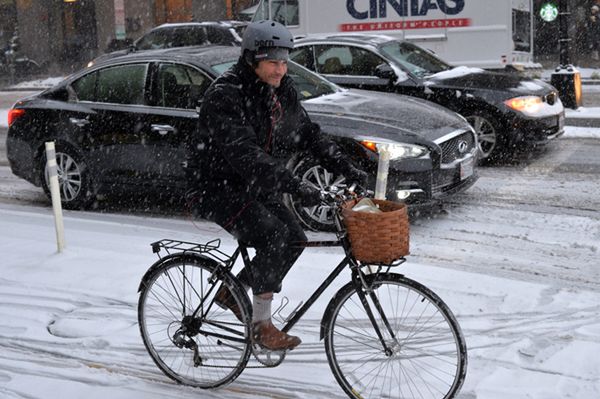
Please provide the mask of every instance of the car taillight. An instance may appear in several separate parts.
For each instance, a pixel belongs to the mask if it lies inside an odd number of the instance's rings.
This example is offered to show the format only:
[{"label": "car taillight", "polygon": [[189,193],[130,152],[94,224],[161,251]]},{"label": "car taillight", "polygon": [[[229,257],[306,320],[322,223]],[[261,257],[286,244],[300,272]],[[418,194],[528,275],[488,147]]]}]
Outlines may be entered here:
[{"label": "car taillight", "polygon": [[14,109],[10,109],[8,113],[8,126],[10,127],[15,120],[19,117],[25,114],[25,110],[23,109],[16,109],[12,108]]}]

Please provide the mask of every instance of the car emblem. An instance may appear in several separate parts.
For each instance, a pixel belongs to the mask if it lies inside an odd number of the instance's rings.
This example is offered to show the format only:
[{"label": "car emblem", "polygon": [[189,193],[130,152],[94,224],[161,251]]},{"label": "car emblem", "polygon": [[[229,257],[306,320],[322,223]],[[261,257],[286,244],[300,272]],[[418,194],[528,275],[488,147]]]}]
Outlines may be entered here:
[{"label": "car emblem", "polygon": [[461,140],[458,144],[458,150],[460,154],[461,154],[465,153],[468,149],[468,145],[467,141]]}]

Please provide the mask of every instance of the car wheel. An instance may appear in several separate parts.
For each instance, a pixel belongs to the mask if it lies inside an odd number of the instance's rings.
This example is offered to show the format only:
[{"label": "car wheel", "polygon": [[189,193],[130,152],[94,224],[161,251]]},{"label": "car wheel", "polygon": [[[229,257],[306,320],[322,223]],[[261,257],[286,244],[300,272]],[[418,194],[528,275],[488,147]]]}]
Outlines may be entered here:
[{"label": "car wheel", "polygon": [[[286,194],[284,198],[286,203],[293,211],[301,223],[306,227],[313,230],[322,231],[334,231],[335,227],[333,217],[333,211],[332,207],[325,205],[321,205],[310,207],[303,207],[298,200],[294,199],[291,195]],[[320,165],[313,159],[309,157],[304,157],[295,162],[291,160],[292,170],[294,175],[302,179],[303,181],[317,189],[322,189],[345,182],[344,176],[333,174]]]},{"label": "car wheel", "polygon": [[477,135],[479,154],[479,159],[484,162],[491,162],[500,160],[503,156],[502,152],[507,149],[502,148],[501,141],[500,126],[496,119],[487,112],[477,111],[466,115],[465,118],[474,129]]},{"label": "car wheel", "polygon": [[[79,209],[84,208],[90,204],[94,199],[91,181],[88,168],[82,158],[75,151],[68,147],[64,146],[56,146],[57,173],[62,206],[67,209]],[[49,184],[49,180],[45,152],[41,159],[42,186],[47,196],[51,199]]]}]

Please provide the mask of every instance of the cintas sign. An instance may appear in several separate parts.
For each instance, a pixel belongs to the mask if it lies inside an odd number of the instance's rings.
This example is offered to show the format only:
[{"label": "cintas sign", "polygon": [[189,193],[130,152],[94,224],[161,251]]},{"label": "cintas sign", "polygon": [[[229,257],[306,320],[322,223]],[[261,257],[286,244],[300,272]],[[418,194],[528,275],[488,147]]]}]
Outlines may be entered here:
[{"label": "cintas sign", "polygon": [[464,8],[465,4],[465,0],[367,0],[346,0],[346,8],[349,14],[354,18],[359,20],[380,18],[384,18],[388,17],[388,10],[390,9],[398,15],[402,17],[409,16],[424,16],[428,14],[429,10],[438,10],[447,15],[458,15]]}]

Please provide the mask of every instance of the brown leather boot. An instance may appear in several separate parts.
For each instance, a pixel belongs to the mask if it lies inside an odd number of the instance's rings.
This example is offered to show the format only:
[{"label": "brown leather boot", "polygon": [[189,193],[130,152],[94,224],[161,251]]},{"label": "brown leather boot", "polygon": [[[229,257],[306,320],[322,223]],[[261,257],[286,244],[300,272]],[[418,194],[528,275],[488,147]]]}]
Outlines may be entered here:
[{"label": "brown leather boot", "polygon": [[225,285],[221,285],[215,296],[215,303],[220,307],[225,310],[229,309],[236,317],[240,322],[244,323],[241,310],[238,305],[234,298],[231,294],[229,290]]},{"label": "brown leather boot", "polygon": [[281,331],[274,326],[270,320],[268,321],[253,322],[252,336],[253,342],[264,348],[271,350],[291,350],[298,346],[302,341],[299,337],[289,335],[286,333]]}]

